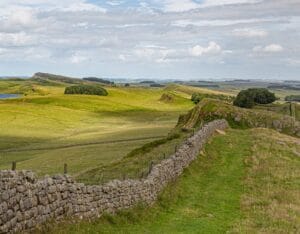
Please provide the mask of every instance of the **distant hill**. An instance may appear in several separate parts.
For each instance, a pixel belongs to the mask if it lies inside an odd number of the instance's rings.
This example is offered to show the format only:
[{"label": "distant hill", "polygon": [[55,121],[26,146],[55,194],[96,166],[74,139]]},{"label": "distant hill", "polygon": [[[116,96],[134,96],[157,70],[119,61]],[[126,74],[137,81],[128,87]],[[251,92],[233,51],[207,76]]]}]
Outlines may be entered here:
[{"label": "distant hill", "polygon": [[248,80],[238,79],[234,79],[233,82],[251,82],[251,80],[247,79]]},{"label": "distant hill", "polygon": [[296,83],[300,84],[300,80],[285,80],[284,83]]},{"label": "distant hill", "polygon": [[207,84],[191,84],[191,86],[196,87],[203,87],[206,88],[204,87],[209,88],[217,88],[221,87],[217,84],[209,83]]},{"label": "distant hill", "polygon": [[39,82],[40,83],[44,83],[44,82],[48,83],[50,81],[60,82],[64,83],[73,84],[82,84],[83,82],[81,79],[64,76],[58,75],[53,74],[45,73],[38,72],[33,75],[31,79]]},{"label": "distant hill", "polygon": [[115,83],[113,82],[105,79],[94,77],[86,77],[82,79],[84,80],[94,82],[102,83],[105,84],[112,85]]},{"label": "distant hill", "polygon": [[151,81],[141,81],[140,84],[153,84],[157,82]]},{"label": "distant hill", "polygon": [[299,87],[295,85],[296,86],[291,85],[281,84],[272,84],[267,87],[270,89],[278,89],[293,90],[300,90],[300,87]]}]

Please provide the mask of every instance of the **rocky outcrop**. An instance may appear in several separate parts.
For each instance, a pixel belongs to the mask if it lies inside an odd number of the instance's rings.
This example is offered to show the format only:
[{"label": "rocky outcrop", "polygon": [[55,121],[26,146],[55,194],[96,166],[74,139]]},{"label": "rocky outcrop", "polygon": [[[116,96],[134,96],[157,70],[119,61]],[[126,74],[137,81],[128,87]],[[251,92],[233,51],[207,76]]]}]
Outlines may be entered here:
[{"label": "rocky outcrop", "polygon": [[182,172],[198,155],[203,146],[214,133],[217,129],[224,130],[228,125],[225,120],[216,120],[206,125],[200,130],[180,146],[175,154],[155,165],[146,178],[135,180],[127,180],[121,181],[115,180],[103,185],[97,185],[89,186],[75,182],[69,175],[60,175],[39,179],[30,171],[0,171],[0,233],[12,233],[31,229],[50,220],[58,220],[68,216],[73,216],[81,218],[93,218],[100,217],[104,212],[109,213],[114,213],[119,210],[129,208],[134,206],[141,202],[148,204],[153,203],[164,187],[171,181],[177,178]]},{"label": "rocky outcrop", "polygon": [[266,128],[270,128],[282,133],[284,133],[293,136],[300,137],[300,122],[296,120],[293,117],[269,111],[253,109],[240,108],[224,102],[218,100],[212,99],[204,99],[198,104],[187,114],[180,117],[178,122],[177,127],[185,129],[193,128],[199,126],[208,121],[211,121],[215,119],[226,119],[232,127],[251,128],[261,127]]}]

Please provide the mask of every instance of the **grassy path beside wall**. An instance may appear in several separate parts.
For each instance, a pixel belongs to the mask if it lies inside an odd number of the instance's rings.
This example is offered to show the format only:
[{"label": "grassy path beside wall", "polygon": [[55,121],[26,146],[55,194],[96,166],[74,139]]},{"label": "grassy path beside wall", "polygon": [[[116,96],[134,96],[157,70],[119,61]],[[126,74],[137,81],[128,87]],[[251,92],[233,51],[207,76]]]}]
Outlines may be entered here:
[{"label": "grassy path beside wall", "polygon": [[251,154],[251,138],[247,131],[235,130],[229,130],[229,134],[216,136],[211,144],[208,144],[204,154],[199,157],[184,173],[177,182],[169,186],[162,195],[156,205],[149,209],[142,207],[129,211],[124,211],[116,216],[107,216],[93,223],[82,222],[74,225],[60,225],[64,228],[56,228],[51,232],[56,233],[224,233],[232,228],[235,222],[240,219],[240,201],[243,191],[243,186],[242,182],[245,175],[244,159]]},{"label": "grassy path beside wall", "polygon": [[57,225],[49,224],[49,229],[42,232],[57,233],[150,233],[158,234],[179,233],[266,233],[274,234],[281,233],[300,233],[300,202],[299,198],[300,192],[300,139],[285,135],[269,129],[259,129],[237,130],[229,129],[225,135],[219,135],[213,138],[207,145],[204,151],[200,156],[183,174],[177,181],[169,185],[152,208],[141,206],[131,210],[121,212],[114,216],[106,216],[92,222],[80,221],[68,221],[64,224],[61,223]]}]

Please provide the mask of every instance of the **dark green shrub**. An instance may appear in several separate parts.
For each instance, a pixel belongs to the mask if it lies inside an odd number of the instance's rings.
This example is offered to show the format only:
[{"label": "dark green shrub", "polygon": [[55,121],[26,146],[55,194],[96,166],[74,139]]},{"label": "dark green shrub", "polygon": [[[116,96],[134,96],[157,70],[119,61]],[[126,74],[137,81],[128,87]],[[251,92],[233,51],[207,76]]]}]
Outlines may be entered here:
[{"label": "dark green shrub", "polygon": [[236,107],[237,106],[245,108],[252,108],[255,104],[253,96],[246,90],[242,90],[238,95],[234,101],[233,103]]},{"label": "dark green shrub", "polygon": [[300,102],[300,95],[289,95],[291,96],[287,96],[285,97],[285,101],[287,101],[292,102],[290,101]]},{"label": "dark green shrub", "polygon": [[100,78],[94,77],[87,77],[82,79],[88,81],[103,83],[104,84],[113,85],[114,83],[114,82]]},{"label": "dark green shrub", "polygon": [[249,89],[249,92],[252,92],[254,97],[254,102],[260,104],[269,104],[274,102],[275,100],[276,102],[276,98],[274,93],[272,93],[266,89],[262,88],[258,88],[254,89]]},{"label": "dark green shrub", "polygon": [[150,84],[150,87],[166,87],[164,85],[156,83],[152,84]]},{"label": "dark green shrub", "polygon": [[66,87],[65,92],[65,94],[75,94],[92,95],[106,96],[108,95],[107,91],[103,88],[99,86],[93,85],[76,85],[78,86],[74,86]]},{"label": "dark green shrub", "polygon": [[191,99],[195,104],[198,104],[201,100],[205,98],[209,98],[216,99],[228,102],[232,102],[233,101],[233,97],[220,94],[209,94],[197,93],[193,93]]},{"label": "dark green shrub", "polygon": [[243,90],[239,93],[234,101],[233,105],[245,108],[251,108],[256,104],[268,104],[273,103],[276,99],[275,94],[270,92],[266,89],[262,88],[250,88],[252,89]]},{"label": "dark green shrub", "polygon": [[156,82],[152,81],[141,81],[140,84],[154,84]]}]

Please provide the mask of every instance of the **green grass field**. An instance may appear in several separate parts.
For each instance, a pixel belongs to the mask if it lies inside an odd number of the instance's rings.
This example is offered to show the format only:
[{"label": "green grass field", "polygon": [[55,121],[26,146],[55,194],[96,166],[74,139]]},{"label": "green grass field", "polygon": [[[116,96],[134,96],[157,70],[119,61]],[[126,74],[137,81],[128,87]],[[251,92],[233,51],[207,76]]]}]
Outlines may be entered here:
[{"label": "green grass field", "polygon": [[[174,90],[165,90],[161,88],[117,87],[106,87],[109,93],[107,97],[79,95],[63,95],[64,88],[63,84],[42,85],[33,81],[14,81],[0,80],[0,89],[2,93],[22,93],[25,87],[33,87],[34,91],[28,93],[24,96],[16,99],[0,100],[0,169],[10,169],[12,161],[17,161],[17,169],[23,169],[32,170],[39,175],[61,173],[64,163],[68,163],[68,170],[71,175],[78,176],[87,171],[118,161],[134,149],[154,140],[164,138],[177,123],[178,116],[189,110],[193,105],[189,98],[182,93],[178,93]],[[169,103],[159,100],[163,93],[172,93],[173,101]]]},{"label": "green grass field", "polygon": [[[173,152],[175,145],[180,143],[184,135],[179,138],[162,145],[158,149],[146,154],[142,152],[140,156],[134,157],[144,166],[134,164],[134,160],[126,158],[126,155],[134,149],[152,141],[165,138],[177,123],[179,115],[184,114],[194,106],[190,100],[191,94],[195,93],[226,94],[226,93],[201,88],[179,85],[170,85],[164,88],[128,87],[115,87],[105,86],[109,93],[107,97],[79,95],[63,95],[64,87],[71,85],[58,80],[31,79],[27,80],[14,79],[10,80],[0,80],[0,93],[20,93],[24,95],[18,99],[0,100],[0,169],[10,169],[12,161],[17,161],[17,168],[35,171],[39,175],[62,173],[64,163],[68,163],[68,172],[79,180],[86,182],[96,183],[114,178],[139,176],[143,171],[147,171],[149,160],[156,161]],[[276,108],[271,110],[287,115],[288,110],[285,106]],[[160,98],[164,94],[170,94],[171,100],[164,101]],[[125,163],[129,166],[127,171],[121,165]],[[299,114],[299,108],[295,108],[297,119]]]},{"label": "green grass field", "polygon": [[67,221],[63,224],[50,224],[48,228],[42,230],[52,233],[296,233],[300,231],[299,218],[300,201],[299,203],[300,145],[299,140],[267,129],[238,130],[227,130],[226,135],[218,135],[208,144],[203,152],[199,157],[184,173],[177,181],[167,187],[160,197],[157,203],[150,208],[139,206],[131,210],[123,211],[114,216],[106,215],[99,219],[92,222],[77,222]]},{"label": "green grass field", "polygon": [[[173,153],[175,149],[191,132],[188,128],[200,127],[203,122],[211,120],[215,114],[218,118],[226,116],[235,129],[229,129],[225,135],[216,135],[207,145],[199,157],[184,173],[178,180],[168,186],[161,195],[158,201],[150,208],[140,205],[133,209],[123,211],[114,216],[106,215],[94,222],[67,220],[62,224],[52,224],[36,232],[59,233],[295,233],[299,232],[299,215],[300,205],[299,201],[300,147],[299,139],[278,133],[273,130],[244,128],[241,124],[235,126],[232,114],[236,113],[252,123],[251,127],[288,115],[299,121],[299,104],[274,104],[263,106],[257,106],[252,110],[239,109],[217,100],[206,99],[179,121],[179,125],[175,128],[179,116],[186,113],[195,106],[189,99],[194,92],[216,94],[229,94],[223,92],[180,85],[169,85],[164,88],[134,87],[117,87],[105,86],[109,94],[107,97],[82,95],[63,95],[64,88],[71,84],[58,80],[36,79],[23,80],[0,80],[0,93],[19,93],[24,95],[19,98],[0,100],[0,169],[10,169],[12,161],[17,161],[17,169],[25,169],[34,171],[39,175],[62,173],[64,163],[68,163],[68,173],[75,177],[77,181],[92,184],[103,183],[112,179],[137,178],[147,174],[151,162],[156,163]],[[180,129],[184,126],[188,126],[184,132]]]}]

